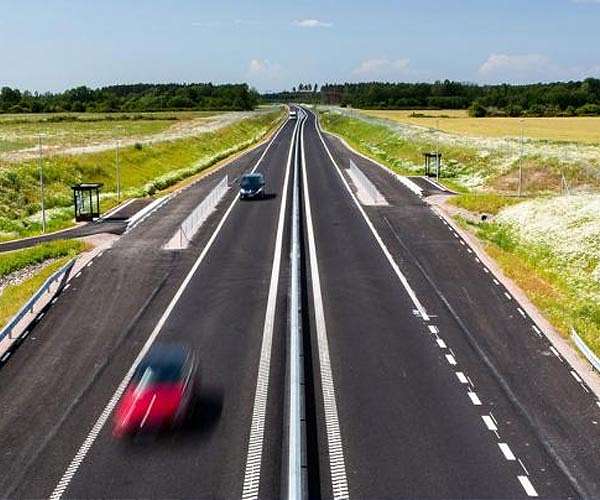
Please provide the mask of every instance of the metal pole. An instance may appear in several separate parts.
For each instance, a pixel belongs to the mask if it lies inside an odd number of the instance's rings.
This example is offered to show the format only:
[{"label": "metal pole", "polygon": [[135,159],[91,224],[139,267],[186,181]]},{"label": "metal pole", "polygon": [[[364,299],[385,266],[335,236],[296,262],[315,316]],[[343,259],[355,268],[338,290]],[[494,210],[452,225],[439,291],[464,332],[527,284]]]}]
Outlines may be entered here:
[{"label": "metal pole", "polygon": [[120,179],[120,165],[119,160],[120,162],[119,153],[120,145],[120,141],[117,141],[116,152],[116,183],[117,195],[117,199],[119,202],[121,198]]},{"label": "metal pole", "polygon": [[42,223],[42,232],[45,233],[46,231],[46,222],[45,205],[44,182],[43,170],[42,151],[42,137],[40,133],[37,139],[39,139],[38,143],[39,147],[39,159],[38,163],[40,183],[41,199]]},{"label": "metal pole", "polygon": [[439,136],[440,132],[439,125],[439,118],[436,122],[437,133],[438,133],[436,150],[436,163],[437,167],[436,172],[436,179],[439,183],[440,171],[440,165],[441,161],[439,148]]},{"label": "metal pole", "polygon": [[519,173],[518,192],[518,196],[521,197],[522,195],[523,172],[523,165],[524,143],[524,123],[523,119],[520,120],[521,126],[521,147],[519,163]]}]

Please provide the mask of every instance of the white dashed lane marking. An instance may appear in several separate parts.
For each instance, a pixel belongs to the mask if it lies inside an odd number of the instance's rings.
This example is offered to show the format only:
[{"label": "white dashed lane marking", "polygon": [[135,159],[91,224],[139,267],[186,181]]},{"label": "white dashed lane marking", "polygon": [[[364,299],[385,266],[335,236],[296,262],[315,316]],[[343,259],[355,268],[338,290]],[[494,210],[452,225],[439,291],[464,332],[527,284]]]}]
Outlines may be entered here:
[{"label": "white dashed lane marking", "polygon": [[503,443],[498,443],[498,445],[503,454],[506,459],[507,460],[511,461],[515,461],[517,459],[516,458],[512,451],[507,443],[501,442]]},{"label": "white dashed lane marking", "polygon": [[482,418],[488,430],[493,431],[497,431],[498,429],[496,424],[491,416],[487,415],[483,415]]},{"label": "white dashed lane marking", "polygon": [[445,356],[447,360],[450,365],[454,366],[457,364],[455,358],[450,354],[446,354]]},{"label": "white dashed lane marking", "polygon": [[466,377],[463,372],[456,372],[456,375],[461,384],[467,384],[468,382],[467,378]]},{"label": "white dashed lane marking", "polygon": [[531,483],[528,477],[526,476],[518,476],[518,479],[525,491],[528,496],[532,497],[536,497],[538,496],[537,492]]},{"label": "white dashed lane marking", "polygon": [[481,406],[482,405],[481,401],[476,393],[472,391],[470,391],[469,390],[468,395],[473,405],[477,406]]}]

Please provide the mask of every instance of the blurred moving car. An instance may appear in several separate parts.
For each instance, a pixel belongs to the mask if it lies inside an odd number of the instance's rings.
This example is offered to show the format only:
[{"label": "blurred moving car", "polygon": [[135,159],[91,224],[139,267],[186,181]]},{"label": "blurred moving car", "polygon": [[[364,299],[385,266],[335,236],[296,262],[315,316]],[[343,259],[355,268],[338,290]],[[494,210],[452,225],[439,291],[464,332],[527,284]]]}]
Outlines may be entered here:
[{"label": "blurred moving car", "polygon": [[297,119],[297,112],[294,110],[290,110],[289,115],[289,119]]},{"label": "blurred moving car", "polygon": [[241,177],[240,184],[240,199],[247,199],[260,197],[264,198],[265,194],[264,190],[265,186],[265,179],[263,173],[251,173],[249,174],[245,174]]},{"label": "blurred moving car", "polygon": [[139,364],[115,411],[114,418],[113,435],[119,438],[143,432],[164,430],[182,423],[188,413],[194,391],[194,380],[197,368],[195,356],[189,349],[180,344],[159,343],[153,346]]}]

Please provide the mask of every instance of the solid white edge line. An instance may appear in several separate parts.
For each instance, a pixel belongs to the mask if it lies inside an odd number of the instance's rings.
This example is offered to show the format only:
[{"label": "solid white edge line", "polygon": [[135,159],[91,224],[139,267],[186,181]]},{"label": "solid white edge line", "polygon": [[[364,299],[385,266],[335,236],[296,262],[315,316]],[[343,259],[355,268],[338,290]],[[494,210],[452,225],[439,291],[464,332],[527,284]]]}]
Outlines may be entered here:
[{"label": "solid white edge line", "polygon": [[523,476],[519,475],[517,477],[520,483],[528,496],[533,497],[538,497],[538,494],[527,476]]},{"label": "solid white edge line", "polygon": [[263,331],[252,417],[250,429],[242,492],[242,499],[257,499],[260,483],[266,410],[268,395],[273,334],[274,329],[278,287],[280,274],[283,239],[288,193],[288,188],[293,152],[300,120],[295,124],[289,149],[278,220],[275,245]]},{"label": "solid white edge line", "polygon": [[343,174],[339,166],[333,157],[325,141],[321,132],[318,118],[315,114],[315,128],[318,134],[326,152],[330,160],[334,166],[342,182],[346,189],[366,223],[389,263],[411,299],[416,308],[420,313],[424,321],[429,321],[429,316],[410,285],[408,281],[393,258],[390,252],[380,236],[360,203],[353,192]]},{"label": "solid white edge line", "polygon": [[[224,214],[204,248],[159,320],[130,368],[96,421],[72,460],[50,496],[50,500],[57,500],[61,498],[103,428],[127,386],[134,372],[136,367],[146,354],[156,339],[166,321],[213,244],[238,200],[236,196]],[[272,138],[253,168],[252,173],[259,166],[269,149],[284,127],[281,127]]]},{"label": "solid white edge line", "polygon": [[[329,350],[322,295],[310,197],[308,187],[307,168],[304,144],[304,136],[302,132],[300,140],[302,159],[302,172],[305,213],[309,254],[309,261],[311,273],[312,290],[319,357],[322,392],[325,416],[325,422],[329,455],[329,464],[333,495],[334,499],[344,499],[349,498],[346,470],[339,421]],[[318,130],[315,116],[315,129]]]}]

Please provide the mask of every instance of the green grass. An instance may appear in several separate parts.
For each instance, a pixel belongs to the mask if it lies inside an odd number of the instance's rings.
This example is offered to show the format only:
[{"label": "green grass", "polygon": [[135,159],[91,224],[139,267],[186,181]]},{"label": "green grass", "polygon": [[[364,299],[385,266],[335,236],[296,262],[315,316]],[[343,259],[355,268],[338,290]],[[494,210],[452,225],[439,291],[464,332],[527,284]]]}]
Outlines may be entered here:
[{"label": "green grass", "polygon": [[[284,113],[280,110],[249,118],[215,131],[179,140],[135,147],[122,148],[120,152],[121,187],[123,196],[132,197],[149,195],[166,188],[187,177],[195,174],[234,153],[244,149],[267,135],[282,119]],[[56,230],[72,224],[72,200],[71,185],[80,182],[103,182],[103,211],[115,204],[115,151],[107,151],[92,154],[56,156],[45,159],[43,163],[46,189],[46,207],[50,209],[49,230]],[[29,161],[18,164],[6,163],[0,166],[0,239],[10,239],[39,233],[41,229],[37,162]]]},{"label": "green grass", "polygon": [[502,209],[506,207],[523,201],[523,198],[505,196],[494,193],[479,193],[467,192],[454,197],[447,201],[453,205],[475,213],[483,213],[495,215]]},{"label": "green grass", "polygon": [[474,232],[478,238],[486,243],[486,251],[500,266],[503,272],[516,283],[551,324],[566,338],[570,338],[571,328],[575,328],[588,345],[596,354],[600,355],[600,303],[597,299],[600,293],[600,284],[592,281],[583,273],[572,273],[570,263],[554,255],[551,249],[540,245],[532,245],[523,243],[508,226],[495,223],[470,224],[461,218],[458,223]]},{"label": "green grass", "polygon": [[424,167],[423,153],[439,150],[445,159],[442,171],[443,182],[481,170],[486,169],[486,161],[479,156],[476,150],[462,147],[452,147],[429,142],[420,142],[404,139],[387,126],[366,122],[362,120],[330,112],[321,112],[320,117],[323,128],[328,131],[341,136],[354,148],[391,168],[396,172],[403,175],[419,175],[423,173]]},{"label": "green grass", "polygon": [[38,142],[38,135],[42,134],[44,146],[74,146],[102,142],[131,137],[140,137],[156,134],[164,131],[178,122],[212,116],[217,113],[203,112],[174,112],[172,113],[120,114],[71,114],[49,115],[0,115],[0,152],[9,152],[36,146]]},{"label": "green grass", "polygon": [[0,328],[2,328],[20,309],[43,284],[51,275],[65,265],[71,257],[63,257],[45,267],[31,277],[20,284],[7,286],[0,295]]},{"label": "green grass", "polygon": [[50,259],[76,255],[86,248],[86,244],[78,240],[57,240],[49,242],[42,243],[30,248],[0,253],[0,278],[5,276],[11,273],[25,268],[31,265],[38,264]]}]

